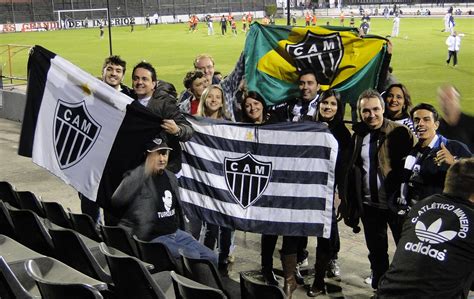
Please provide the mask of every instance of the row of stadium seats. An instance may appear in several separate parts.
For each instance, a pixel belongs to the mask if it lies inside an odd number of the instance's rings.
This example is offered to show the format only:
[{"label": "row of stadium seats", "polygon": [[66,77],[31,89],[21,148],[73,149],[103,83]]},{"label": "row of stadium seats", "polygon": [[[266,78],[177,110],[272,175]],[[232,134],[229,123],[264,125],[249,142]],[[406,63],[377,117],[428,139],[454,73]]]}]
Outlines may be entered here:
[{"label": "row of stadium seats", "polygon": [[135,236],[128,235],[126,231],[119,227],[99,225],[99,230],[88,215],[69,213],[58,202],[44,202],[28,191],[17,192],[9,182],[0,182],[0,298],[194,298],[285,298],[282,290],[274,286],[267,286],[252,279],[253,271],[240,272],[240,291],[224,284],[215,267],[208,260],[194,259],[181,254],[181,260],[175,261],[164,244],[141,241]]}]

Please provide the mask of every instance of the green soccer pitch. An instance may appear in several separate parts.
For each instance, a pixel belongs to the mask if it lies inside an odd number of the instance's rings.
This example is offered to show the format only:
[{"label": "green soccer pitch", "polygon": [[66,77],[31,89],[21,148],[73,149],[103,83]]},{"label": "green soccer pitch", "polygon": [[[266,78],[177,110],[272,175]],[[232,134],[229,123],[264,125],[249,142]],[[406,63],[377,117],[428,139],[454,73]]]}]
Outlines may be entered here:
[{"label": "green soccer pitch", "polygon": [[[456,68],[446,65],[447,49],[445,41],[449,34],[441,31],[444,25],[442,16],[430,18],[401,18],[400,27],[400,37],[392,39],[394,50],[391,64],[396,78],[407,86],[415,103],[428,102],[437,106],[436,88],[444,83],[452,83],[461,91],[463,111],[474,114],[474,64],[474,18],[456,18],[456,31],[463,34],[460,51],[458,55],[458,64]],[[208,36],[205,23],[199,23],[197,32],[189,33],[187,23],[155,25],[146,30],[143,25],[135,26],[135,31],[131,33],[129,27],[112,27],[113,54],[119,55],[129,63],[125,79],[125,84],[130,85],[131,79],[130,71],[137,62],[144,60],[151,62],[156,68],[159,78],[173,83],[179,92],[184,89],[182,80],[186,72],[192,69],[193,58],[200,53],[209,53],[214,57],[217,70],[225,74],[231,72],[244,45],[245,37],[240,22],[238,26],[238,35],[234,38],[229,27],[226,36],[221,36],[219,24],[214,22],[214,36]],[[109,45],[106,27],[104,39],[99,39],[99,28],[87,29],[5,34],[0,34],[2,44],[40,45],[69,60],[95,76],[100,76],[102,63],[105,57],[109,55]],[[387,37],[392,31],[392,19],[372,18],[371,33]],[[19,54],[14,57],[14,74],[26,74],[26,54]],[[340,19],[336,18],[318,18],[318,25],[325,25],[328,20],[331,25],[338,25]],[[286,20],[278,19],[277,24],[284,24]],[[300,18],[297,25],[303,25],[304,21]],[[346,15],[346,26],[350,20]],[[356,26],[361,22],[357,17]]]}]

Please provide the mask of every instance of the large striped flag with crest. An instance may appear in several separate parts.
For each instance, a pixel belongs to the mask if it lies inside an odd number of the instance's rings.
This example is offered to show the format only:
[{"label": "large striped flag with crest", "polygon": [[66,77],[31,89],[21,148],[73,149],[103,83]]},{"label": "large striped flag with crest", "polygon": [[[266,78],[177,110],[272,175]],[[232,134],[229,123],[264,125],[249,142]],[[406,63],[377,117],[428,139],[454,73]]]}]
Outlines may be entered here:
[{"label": "large striped flag with crest", "polygon": [[247,36],[244,52],[245,56],[245,73],[248,89],[259,92],[265,99],[268,104],[276,104],[299,96],[299,91],[297,83],[298,72],[308,69],[314,71],[322,90],[333,88],[340,92],[343,102],[355,102],[362,91],[369,88],[376,88],[384,65],[388,66],[386,39],[378,36],[368,35],[360,38],[357,29],[345,27],[321,27],[317,26],[307,27],[299,27],[268,25],[253,23]]},{"label": "large striped flag with crest", "polygon": [[282,123],[258,126],[212,121],[205,119],[189,119],[196,132],[191,140],[183,144],[183,156],[182,175],[179,180],[182,205],[186,211],[208,222],[241,230],[267,234],[286,235],[305,235],[329,237],[330,233],[333,201],[334,174],[338,145],[336,140],[324,124],[315,122],[295,123]]}]

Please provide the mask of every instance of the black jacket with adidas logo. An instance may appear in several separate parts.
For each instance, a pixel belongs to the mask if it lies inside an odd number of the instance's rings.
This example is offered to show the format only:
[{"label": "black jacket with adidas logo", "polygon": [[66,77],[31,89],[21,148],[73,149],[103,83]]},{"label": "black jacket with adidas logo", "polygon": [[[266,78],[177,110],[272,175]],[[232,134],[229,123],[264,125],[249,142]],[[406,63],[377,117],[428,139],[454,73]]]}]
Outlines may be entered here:
[{"label": "black jacket with adidas logo", "polygon": [[437,194],[426,198],[415,205],[410,212],[404,224],[402,235],[397,247],[395,254],[389,269],[381,279],[376,298],[466,298],[474,276],[474,205],[467,200],[451,196],[447,194]]}]

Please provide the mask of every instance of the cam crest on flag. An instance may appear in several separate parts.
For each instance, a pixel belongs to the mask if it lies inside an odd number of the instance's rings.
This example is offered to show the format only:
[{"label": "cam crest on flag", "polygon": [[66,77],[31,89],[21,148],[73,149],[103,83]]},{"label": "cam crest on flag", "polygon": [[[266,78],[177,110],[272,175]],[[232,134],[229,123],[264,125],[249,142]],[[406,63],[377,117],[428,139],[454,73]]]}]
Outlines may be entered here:
[{"label": "cam crest on flag", "polygon": [[288,53],[294,59],[298,72],[306,70],[312,70],[316,75],[318,82],[323,85],[330,85],[334,79],[344,54],[342,39],[338,32],[326,35],[319,35],[307,30],[305,38],[300,43],[294,44],[287,44],[285,48]]},{"label": "cam crest on flag", "polygon": [[272,171],[272,163],[259,161],[248,151],[244,156],[236,158],[224,158],[225,181],[232,196],[236,202],[245,209],[246,208],[254,204],[262,195],[269,183]]},{"label": "cam crest on flag", "polygon": [[102,126],[93,119],[87,109],[84,101],[77,103],[70,103],[59,100],[56,107],[53,132],[54,147],[57,161],[61,169],[65,169],[74,165],[84,158],[96,141]]}]

